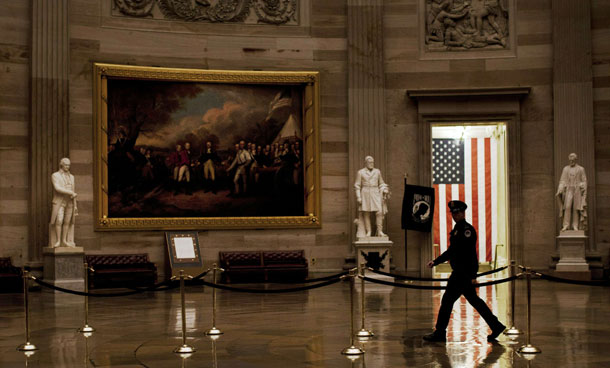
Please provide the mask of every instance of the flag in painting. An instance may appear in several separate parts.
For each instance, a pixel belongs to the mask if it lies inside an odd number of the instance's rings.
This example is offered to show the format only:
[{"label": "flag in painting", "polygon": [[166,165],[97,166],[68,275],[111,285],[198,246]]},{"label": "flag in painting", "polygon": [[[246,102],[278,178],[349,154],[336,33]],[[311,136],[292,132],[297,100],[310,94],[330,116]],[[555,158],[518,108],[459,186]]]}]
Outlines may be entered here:
[{"label": "flag in painting", "polygon": [[492,216],[496,206],[497,187],[496,183],[497,167],[497,150],[496,141],[492,138],[467,138],[463,139],[433,139],[432,155],[433,173],[433,184],[436,199],[435,206],[433,232],[434,244],[439,244],[440,253],[444,252],[448,246],[449,233],[455,224],[447,207],[447,203],[452,200],[461,200],[469,206],[466,212],[466,220],[476,228],[478,236],[477,247],[479,262],[491,262],[493,258],[493,246],[497,242],[496,215]]},{"label": "flag in painting", "polygon": [[274,99],[270,102],[269,107],[268,115],[270,115],[276,110],[282,108],[291,107],[292,103],[291,91],[289,89],[285,89],[277,94]]}]

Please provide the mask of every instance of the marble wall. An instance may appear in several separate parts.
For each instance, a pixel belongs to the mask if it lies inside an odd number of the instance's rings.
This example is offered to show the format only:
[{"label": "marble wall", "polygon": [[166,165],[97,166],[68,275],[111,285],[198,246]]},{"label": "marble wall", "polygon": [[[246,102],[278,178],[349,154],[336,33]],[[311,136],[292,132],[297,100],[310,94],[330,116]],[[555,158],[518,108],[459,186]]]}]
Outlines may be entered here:
[{"label": "marble wall", "polygon": [[[222,249],[265,249],[288,248],[305,249],[313,270],[339,270],[349,252],[349,232],[353,230],[348,209],[353,196],[349,179],[348,80],[347,21],[349,0],[303,0],[300,25],[199,24],[155,19],[112,17],[111,0],[69,0],[70,113],[69,117],[70,153],[79,191],[79,215],[76,230],[76,241],[89,253],[147,252],[161,267],[164,263],[165,246],[163,232],[93,232],[93,169],[92,62],[103,62],[125,64],[218,69],[317,70],[321,72],[321,130],[323,227],[319,229],[288,230],[201,231],[200,236],[204,258],[213,261]],[[417,104],[406,96],[407,89],[501,87],[531,86],[531,94],[521,103],[522,216],[525,263],[538,268],[548,267],[555,250],[554,168],[553,123],[553,60],[551,0],[515,0],[516,57],[463,58],[459,60],[422,60],[419,40],[420,0],[383,0],[383,54],[384,58],[387,162],[385,176],[393,191],[387,230],[394,243],[394,264],[400,269],[404,268],[404,232],[399,228],[403,175],[408,174],[410,183],[419,183],[418,144],[418,125]],[[0,0],[0,227],[0,255],[14,257],[19,265],[28,243],[29,155],[29,108],[31,7],[28,1]],[[596,236],[599,250],[607,264],[610,241],[610,59],[610,9],[604,0],[592,0],[592,32],[597,211]],[[409,232],[408,271],[418,272],[420,268],[419,246],[423,238],[419,233]]]},{"label": "marble wall", "polygon": [[[385,1],[385,55],[388,152],[393,152],[394,160],[390,161],[388,181],[393,188],[401,188],[405,171],[413,184],[418,182],[418,144],[418,120],[416,103],[405,98],[405,90],[410,89],[501,87],[532,86],[531,93],[522,103],[521,113],[521,147],[523,198],[523,235],[525,262],[535,267],[548,267],[550,256],[554,251],[554,209],[553,205],[554,185],[553,173],[552,44],[551,2],[544,0],[525,0],[516,2],[517,56],[506,58],[479,58],[455,60],[422,60],[418,47],[418,0],[401,1]],[[409,232],[408,270],[417,271],[420,266],[419,244],[424,240],[420,233]],[[404,239],[399,224],[399,216],[394,216],[389,219],[392,227],[389,234],[392,239]],[[397,251],[394,262],[398,265],[404,265],[404,255]],[[396,200],[390,209],[391,213],[399,213],[401,204]],[[549,201],[539,201],[543,197]]]},{"label": "marble wall", "polygon": [[29,169],[29,107],[30,85],[30,45],[31,5],[29,1],[4,1],[0,2],[0,197],[0,256],[13,258],[13,264],[22,265],[26,259],[29,239],[28,231]]},{"label": "marble wall", "polygon": [[163,232],[93,232],[92,141],[92,62],[210,69],[319,70],[321,74],[321,128],[323,229],[280,230],[202,231],[200,237],[203,257],[211,263],[217,259],[219,250],[246,249],[275,249],[282,248],[305,249],[313,270],[341,269],[347,252],[347,233],[349,229],[346,212],[348,191],[347,181],[346,34],[345,25],[346,1],[313,1],[301,19],[300,26],[248,25],[174,22],[163,20],[112,17],[106,1],[72,0],[70,4],[71,79],[70,108],[71,156],[73,160],[73,172],[80,187],[80,212],[75,237],[87,253],[148,252],[154,262],[163,265],[165,242]]},{"label": "marble wall", "polygon": [[596,234],[597,250],[606,262],[610,253],[610,3],[603,0],[592,0],[591,7],[592,49],[593,77],[593,106],[595,137],[595,158],[597,201],[597,209],[596,213],[597,229]]}]

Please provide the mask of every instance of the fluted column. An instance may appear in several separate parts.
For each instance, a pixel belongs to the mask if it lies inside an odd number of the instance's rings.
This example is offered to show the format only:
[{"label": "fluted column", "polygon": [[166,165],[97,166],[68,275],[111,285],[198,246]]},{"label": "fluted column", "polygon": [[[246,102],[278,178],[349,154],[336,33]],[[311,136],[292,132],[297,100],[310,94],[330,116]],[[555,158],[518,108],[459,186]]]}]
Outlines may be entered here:
[{"label": "fluted column", "polygon": [[[349,207],[350,215],[349,220],[350,224],[349,228],[353,229],[352,221],[356,216],[356,203],[352,188],[357,170],[364,167],[364,157],[370,155],[374,157],[376,167],[380,169],[383,175],[387,176],[386,168],[385,139],[385,112],[383,58],[383,0],[348,0],[348,98],[349,120],[349,184],[350,194]],[[354,234],[350,231],[350,244]]]},{"label": "fluted column", "polygon": [[[578,156],[578,163],[585,168],[588,181],[587,203],[588,207],[588,221],[589,251],[595,251],[595,218],[596,212],[594,138],[592,76],[590,1],[576,1],[552,0],[554,65],[553,86],[554,109],[555,185],[559,182],[563,166],[568,165],[568,155],[574,151]],[[561,225],[558,218],[556,227],[558,231]]]},{"label": "fluted column", "polygon": [[27,260],[32,264],[40,263],[42,259],[42,248],[48,244],[48,227],[52,194],[50,178],[51,174],[58,169],[59,161],[62,157],[68,157],[69,151],[68,137],[69,69],[68,0],[32,0],[32,38],[31,61],[31,109],[30,168],[31,191],[30,204],[30,237]]}]

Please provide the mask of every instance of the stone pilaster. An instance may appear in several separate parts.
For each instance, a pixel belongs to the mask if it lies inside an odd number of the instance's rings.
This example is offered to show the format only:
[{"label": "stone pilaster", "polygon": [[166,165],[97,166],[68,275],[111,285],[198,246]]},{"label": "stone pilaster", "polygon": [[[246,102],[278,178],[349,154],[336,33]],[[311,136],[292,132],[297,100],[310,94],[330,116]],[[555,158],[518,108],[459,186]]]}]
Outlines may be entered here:
[{"label": "stone pilaster", "polygon": [[380,169],[385,180],[387,180],[386,163],[386,142],[383,55],[383,0],[348,0],[348,93],[349,139],[349,182],[350,196],[349,201],[350,245],[354,237],[353,219],[357,217],[355,196],[352,188],[357,170],[364,167],[364,157],[370,155],[374,157],[376,167]]},{"label": "stone pilaster", "polygon": [[[589,240],[588,251],[595,251],[595,218],[596,212],[594,138],[593,107],[591,42],[591,8],[590,1],[575,1],[553,0],[552,4],[554,61],[553,66],[554,133],[555,185],[558,184],[563,167],[568,164],[568,155],[574,151],[578,156],[578,163],[585,168],[588,181],[587,201],[588,205],[588,232]],[[560,230],[560,222],[558,218],[556,229]]]},{"label": "stone pilaster", "polygon": [[68,135],[69,95],[68,90],[69,67],[68,0],[32,0],[32,38],[31,61],[31,95],[30,176],[31,180],[30,213],[30,237],[27,261],[32,265],[42,265],[42,248],[48,244],[48,227],[52,194],[50,178],[51,174],[58,169],[59,161],[62,157],[68,157],[69,151]]}]

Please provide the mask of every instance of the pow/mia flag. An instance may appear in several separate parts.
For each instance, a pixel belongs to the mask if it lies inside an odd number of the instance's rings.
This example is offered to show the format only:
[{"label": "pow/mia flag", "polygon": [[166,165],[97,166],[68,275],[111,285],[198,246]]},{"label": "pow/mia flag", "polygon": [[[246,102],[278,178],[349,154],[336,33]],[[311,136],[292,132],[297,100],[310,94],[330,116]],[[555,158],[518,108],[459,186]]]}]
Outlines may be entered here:
[{"label": "pow/mia flag", "polygon": [[434,215],[435,193],[433,188],[413,185],[409,185],[405,184],[402,209],[401,222],[402,229],[414,230],[424,232],[431,232]]}]

